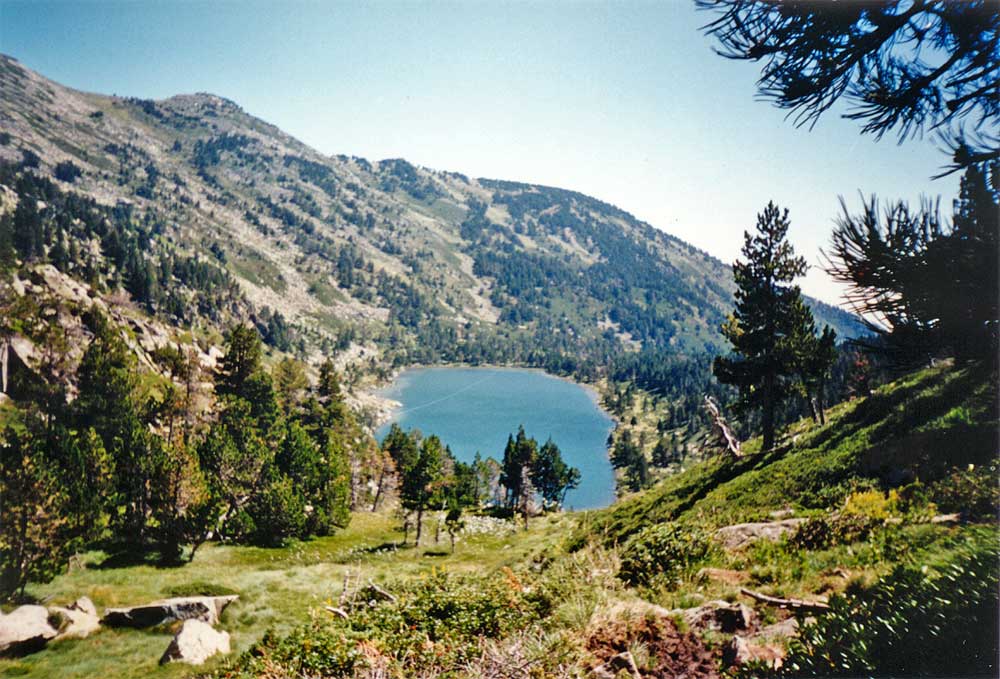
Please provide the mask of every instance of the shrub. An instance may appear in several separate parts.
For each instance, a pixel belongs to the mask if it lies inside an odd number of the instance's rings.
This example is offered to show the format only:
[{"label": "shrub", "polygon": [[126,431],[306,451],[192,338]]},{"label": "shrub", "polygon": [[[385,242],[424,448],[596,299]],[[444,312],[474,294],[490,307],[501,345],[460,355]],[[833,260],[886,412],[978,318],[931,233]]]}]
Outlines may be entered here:
[{"label": "shrub", "polygon": [[846,515],[854,515],[883,520],[898,514],[899,493],[895,490],[890,490],[888,495],[876,489],[872,489],[852,493],[846,498],[842,512]]},{"label": "shrub", "polygon": [[949,475],[930,486],[929,495],[940,511],[947,513],[960,512],[968,519],[995,518],[1000,510],[1000,486],[998,480],[996,463],[990,465],[972,466],[954,470]]},{"label": "shrub", "polygon": [[972,548],[966,548],[952,562],[937,573],[914,567],[901,566],[869,588],[851,587],[845,596],[832,597],[830,611],[814,623],[803,627],[800,637],[791,643],[789,656],[777,676],[967,676],[988,675],[994,672],[998,648],[998,583],[994,533]]},{"label": "shrub", "polygon": [[82,169],[70,161],[62,161],[55,166],[54,175],[58,180],[70,183],[74,182],[78,177],[82,175]]},{"label": "shrub", "polygon": [[826,549],[839,544],[848,544],[866,539],[875,528],[882,524],[881,520],[860,514],[850,513],[813,517],[801,524],[790,537],[790,542],[800,548],[811,550],[819,550]]},{"label": "shrub", "polygon": [[683,528],[673,523],[656,525],[643,529],[629,540],[621,554],[618,577],[629,586],[645,586],[661,584],[671,587],[675,586],[679,578],[707,556],[709,543],[702,533]]},{"label": "shrub", "polygon": [[425,579],[393,591],[398,600],[379,604],[356,603],[347,620],[331,620],[325,616],[282,637],[270,633],[242,656],[216,672],[218,677],[294,676],[353,676],[367,666],[377,665],[384,676],[450,676],[481,656],[483,639],[499,639],[528,628],[540,620],[539,607],[530,588],[524,586],[510,570],[487,577],[454,577],[438,571]]}]

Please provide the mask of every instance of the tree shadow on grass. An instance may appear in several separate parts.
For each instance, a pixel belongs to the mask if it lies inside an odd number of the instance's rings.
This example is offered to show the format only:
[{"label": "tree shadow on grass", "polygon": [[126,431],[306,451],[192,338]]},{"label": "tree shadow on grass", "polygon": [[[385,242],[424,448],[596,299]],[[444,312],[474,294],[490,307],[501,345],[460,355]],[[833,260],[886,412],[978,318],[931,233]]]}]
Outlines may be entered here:
[{"label": "tree shadow on grass", "polygon": [[394,541],[387,541],[377,545],[357,547],[354,551],[361,554],[375,554],[398,551],[408,549],[413,549],[413,545]]},{"label": "tree shadow on grass", "polygon": [[166,557],[159,547],[148,545],[133,545],[107,544],[100,547],[108,555],[99,562],[88,566],[96,570],[106,570],[126,568],[145,565],[157,568],[176,568],[184,565],[188,562],[177,557]]}]

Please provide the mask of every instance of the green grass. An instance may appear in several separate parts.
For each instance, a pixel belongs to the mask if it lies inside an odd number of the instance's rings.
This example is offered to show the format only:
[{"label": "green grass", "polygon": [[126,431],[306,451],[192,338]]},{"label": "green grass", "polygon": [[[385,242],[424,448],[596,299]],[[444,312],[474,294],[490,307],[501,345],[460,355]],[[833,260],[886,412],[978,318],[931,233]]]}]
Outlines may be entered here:
[{"label": "green grass", "polygon": [[229,266],[234,273],[250,281],[259,286],[268,287],[279,293],[286,292],[287,284],[276,265],[262,255],[248,248],[241,248],[238,253],[230,253]]},{"label": "green grass", "polygon": [[[948,526],[920,522],[933,507],[920,493],[933,491],[935,481],[956,468],[983,465],[995,477],[995,396],[987,376],[975,366],[964,369],[941,368],[911,375],[867,398],[837,406],[824,427],[801,421],[789,429],[776,451],[760,453],[758,441],[749,443],[741,460],[714,457],[604,510],[534,519],[529,530],[467,536],[451,554],[445,533],[435,545],[435,519],[427,521],[421,548],[395,548],[401,540],[398,519],[384,514],[356,513],[349,527],[334,536],[271,549],[207,544],[192,563],[170,569],[142,563],[106,568],[106,554],[84,554],[82,566],[28,592],[51,603],[65,603],[86,594],[100,607],[135,604],[171,595],[237,592],[241,599],[227,610],[220,626],[232,634],[236,652],[246,651],[273,630],[263,649],[291,666],[315,639],[332,653],[352,653],[354,639],[373,639],[389,662],[400,663],[394,644],[415,644],[413,628],[399,629],[393,621],[409,615],[403,602],[387,612],[352,616],[350,623],[331,619],[321,608],[338,600],[346,575],[411,594],[443,571],[456,578],[455,587],[486,591],[507,576],[528,584],[521,599],[541,604],[521,628],[495,643],[512,648],[527,648],[542,668],[554,663],[583,670],[588,667],[587,638],[600,623],[646,613],[651,603],[673,610],[717,599],[752,603],[766,622],[774,622],[775,612],[740,596],[740,585],[772,595],[816,599],[880,581],[899,564],[941,571],[971,547],[997,543],[1000,532],[994,522]],[[921,504],[918,510],[898,509],[900,523],[877,522],[865,537],[838,537],[820,548],[787,538],[774,543],[763,541],[732,553],[714,545],[670,581],[629,588],[617,576],[621,548],[642,527],[677,520],[681,531],[697,528],[707,533],[722,525],[766,518],[771,511],[791,505],[799,515],[829,516],[854,490],[893,487],[909,488]],[[169,628],[144,631],[103,630],[87,640],[56,643],[31,657],[0,661],[0,675],[36,677],[181,677],[234,664],[249,677],[256,661],[217,658],[198,670],[184,666],[156,666],[171,637]],[[467,639],[448,650],[467,657],[480,653]],[[701,570],[708,566],[738,576],[734,582]],[[443,584],[442,606],[455,595]],[[861,496],[873,502],[881,497],[870,491]],[[344,641],[342,630],[355,635]]]},{"label": "green grass", "polygon": [[[416,579],[442,567],[452,572],[495,572],[500,566],[519,564],[555,541],[573,521],[569,516],[551,516],[534,521],[529,532],[502,536],[478,534],[461,540],[451,555],[446,534],[442,529],[440,543],[434,544],[434,519],[428,520],[420,548],[392,549],[402,538],[397,519],[383,514],[357,513],[344,531],[330,537],[301,542],[277,549],[207,544],[198,551],[194,562],[178,567],[163,567],[147,564],[108,568],[101,565],[107,556],[99,552],[86,553],[81,566],[47,584],[29,588],[29,594],[52,604],[66,604],[81,596],[90,596],[100,611],[109,606],[133,605],[164,597],[201,593],[237,592],[241,599],[226,609],[220,626],[231,634],[235,650],[242,651],[259,640],[268,629],[283,634],[308,619],[311,613],[339,597],[346,574],[383,583]],[[86,640],[57,642],[36,654],[13,660],[0,660],[0,676],[49,677],[83,677],[110,676],[126,678],[170,677],[190,675],[193,669],[176,665],[161,668],[156,664],[173,635],[169,628],[145,631],[104,629]]]},{"label": "green grass", "polygon": [[309,285],[309,293],[326,306],[332,306],[338,303],[347,303],[348,297],[329,283],[325,277],[316,277]]}]

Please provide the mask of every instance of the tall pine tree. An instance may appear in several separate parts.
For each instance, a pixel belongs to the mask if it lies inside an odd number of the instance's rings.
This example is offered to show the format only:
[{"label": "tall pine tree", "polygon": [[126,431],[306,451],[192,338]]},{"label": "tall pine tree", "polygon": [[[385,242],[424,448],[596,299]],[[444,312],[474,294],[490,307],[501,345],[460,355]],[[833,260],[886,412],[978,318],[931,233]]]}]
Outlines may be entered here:
[{"label": "tall pine tree", "polygon": [[790,339],[794,332],[795,310],[801,299],[800,289],[791,282],[806,272],[807,264],[803,258],[795,256],[793,248],[786,238],[789,225],[788,212],[769,202],[763,213],[758,215],[755,236],[745,231],[742,253],[745,261],[738,260],[732,265],[736,285],[736,309],[721,330],[733,347],[730,355],[716,357],[712,370],[719,382],[736,386],[739,391],[738,408],[744,412],[757,409],[761,410],[761,425],[764,451],[774,447],[776,406],[791,390],[796,361]]}]

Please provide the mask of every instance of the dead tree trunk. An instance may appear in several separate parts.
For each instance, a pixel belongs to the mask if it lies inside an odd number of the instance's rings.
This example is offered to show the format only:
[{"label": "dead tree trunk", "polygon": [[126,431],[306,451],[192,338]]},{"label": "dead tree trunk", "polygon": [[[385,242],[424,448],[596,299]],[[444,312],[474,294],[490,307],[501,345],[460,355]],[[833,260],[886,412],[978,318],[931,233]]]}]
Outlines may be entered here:
[{"label": "dead tree trunk", "polygon": [[721,440],[725,445],[728,451],[735,457],[742,457],[739,440],[732,431],[721,411],[720,407],[710,396],[705,395],[705,406],[712,418]]},{"label": "dead tree trunk", "polygon": [[740,592],[745,595],[763,603],[783,608],[789,608],[797,610],[816,612],[828,611],[830,607],[827,603],[819,601],[808,601],[797,599],[775,597],[757,592],[741,587]]}]

